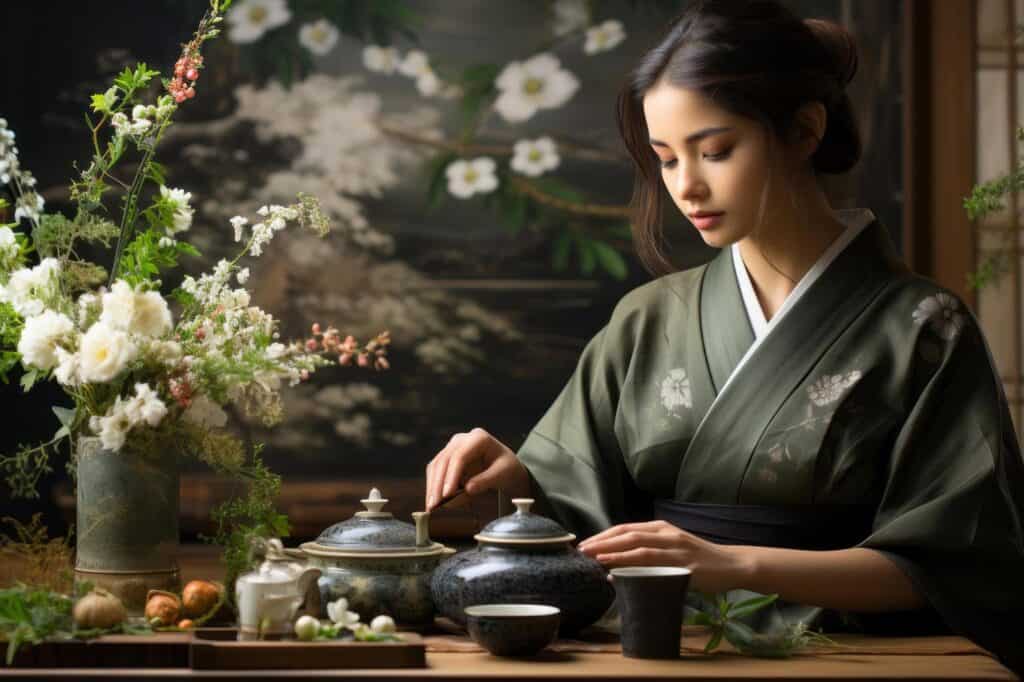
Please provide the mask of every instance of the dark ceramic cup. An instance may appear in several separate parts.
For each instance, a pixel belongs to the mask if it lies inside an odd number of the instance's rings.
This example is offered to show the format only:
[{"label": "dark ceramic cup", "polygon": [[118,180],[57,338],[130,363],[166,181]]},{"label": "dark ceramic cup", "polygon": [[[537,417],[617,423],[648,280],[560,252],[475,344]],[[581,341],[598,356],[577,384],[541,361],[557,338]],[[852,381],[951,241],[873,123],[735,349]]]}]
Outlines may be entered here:
[{"label": "dark ceramic cup", "polygon": [[531,656],[541,651],[555,639],[559,628],[560,612],[558,608],[549,605],[529,604],[482,604],[465,608],[467,629],[472,639],[492,654],[500,656]]},{"label": "dark ceramic cup", "polygon": [[684,601],[691,573],[687,568],[667,566],[645,567],[614,568],[610,571],[616,594],[616,603],[621,619],[621,640],[623,655],[627,657],[660,659],[677,658],[680,652],[680,641]]}]

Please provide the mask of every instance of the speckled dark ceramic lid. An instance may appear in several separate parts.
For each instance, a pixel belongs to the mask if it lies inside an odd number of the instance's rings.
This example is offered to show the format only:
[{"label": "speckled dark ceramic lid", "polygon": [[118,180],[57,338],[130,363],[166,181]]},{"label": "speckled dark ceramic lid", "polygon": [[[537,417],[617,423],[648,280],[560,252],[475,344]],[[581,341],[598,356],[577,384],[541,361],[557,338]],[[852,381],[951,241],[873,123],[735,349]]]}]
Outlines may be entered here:
[{"label": "speckled dark ceramic lid", "polygon": [[529,498],[516,498],[511,501],[518,508],[515,513],[495,519],[474,537],[479,541],[506,544],[543,544],[568,543],[575,539],[575,535],[569,533],[554,520],[533,513],[529,510],[535,500]]},{"label": "speckled dark ceramic lid", "polygon": [[403,552],[417,550],[416,529],[412,524],[395,519],[391,513],[381,510],[388,500],[382,497],[379,490],[374,488],[366,499],[360,500],[367,510],[358,512],[350,519],[337,523],[324,530],[314,543],[320,548],[348,552]]}]

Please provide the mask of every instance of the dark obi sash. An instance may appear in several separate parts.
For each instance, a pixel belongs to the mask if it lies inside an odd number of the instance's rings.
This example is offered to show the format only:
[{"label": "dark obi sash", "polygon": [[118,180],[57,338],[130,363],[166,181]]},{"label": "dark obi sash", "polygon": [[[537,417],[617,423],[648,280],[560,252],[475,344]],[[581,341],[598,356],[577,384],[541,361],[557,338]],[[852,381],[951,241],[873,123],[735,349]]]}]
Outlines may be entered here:
[{"label": "dark obi sash", "polygon": [[775,506],[681,503],[668,500],[656,500],[654,507],[654,519],[668,521],[677,527],[709,541],[721,544],[762,546],[809,550],[832,550],[853,547],[870,535],[875,510],[867,505],[795,505]]}]

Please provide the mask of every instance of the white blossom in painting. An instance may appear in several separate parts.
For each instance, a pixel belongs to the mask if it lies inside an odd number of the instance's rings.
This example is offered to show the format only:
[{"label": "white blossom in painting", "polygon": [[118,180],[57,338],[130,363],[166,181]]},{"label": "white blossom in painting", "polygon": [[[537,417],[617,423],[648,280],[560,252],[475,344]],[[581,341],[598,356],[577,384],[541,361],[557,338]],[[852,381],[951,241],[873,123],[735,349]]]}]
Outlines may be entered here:
[{"label": "white blossom in painting", "polygon": [[960,303],[953,295],[944,292],[940,292],[926,298],[920,302],[912,314],[914,322],[919,325],[929,324],[930,328],[938,335],[945,340],[951,340],[955,338],[966,323],[966,317],[960,310]]},{"label": "white blossom in painting", "polygon": [[687,409],[692,408],[692,398],[691,383],[685,369],[677,368],[671,370],[662,382],[661,387],[661,397],[663,406],[670,412],[674,412],[680,407]]},{"label": "white blossom in painting", "polygon": [[611,50],[625,40],[626,36],[622,22],[614,19],[610,19],[600,24],[589,28],[588,27],[583,50],[588,56]]},{"label": "white blossom in painting", "polygon": [[562,67],[557,57],[549,53],[541,53],[523,62],[512,62],[505,66],[495,82],[500,93],[494,105],[496,111],[508,122],[515,123],[527,120],[540,110],[558,108],[565,104],[579,88],[579,81],[572,73]]},{"label": "white blossom in painting", "polygon": [[398,68],[401,58],[398,51],[393,47],[387,47],[375,45],[368,45],[363,49],[362,56],[364,66],[371,71],[388,75],[394,74]]},{"label": "white blossom in painting", "polygon": [[554,14],[553,31],[556,36],[562,36],[585,27],[589,22],[589,11],[586,0],[556,0],[552,8]]},{"label": "white blossom in painting", "polygon": [[314,54],[320,56],[328,54],[338,42],[340,34],[338,30],[332,23],[325,19],[320,19],[314,22],[305,24],[299,29],[299,40],[300,44]]},{"label": "white blossom in painting", "polygon": [[514,154],[510,165],[513,170],[531,177],[537,177],[548,171],[552,170],[558,167],[560,160],[555,143],[550,137],[545,136],[534,140],[519,140],[514,145]]},{"label": "white blossom in painting", "polygon": [[226,16],[226,21],[228,25],[228,37],[233,42],[242,44],[256,42],[268,31],[288,23],[291,18],[291,13],[285,0],[240,0],[231,7]]},{"label": "white blossom in painting", "polygon": [[466,199],[476,194],[484,194],[492,191],[498,187],[498,180],[495,174],[496,164],[494,160],[488,157],[480,157],[470,160],[457,160],[448,165],[445,171],[448,183],[448,189],[451,194],[462,199]]}]

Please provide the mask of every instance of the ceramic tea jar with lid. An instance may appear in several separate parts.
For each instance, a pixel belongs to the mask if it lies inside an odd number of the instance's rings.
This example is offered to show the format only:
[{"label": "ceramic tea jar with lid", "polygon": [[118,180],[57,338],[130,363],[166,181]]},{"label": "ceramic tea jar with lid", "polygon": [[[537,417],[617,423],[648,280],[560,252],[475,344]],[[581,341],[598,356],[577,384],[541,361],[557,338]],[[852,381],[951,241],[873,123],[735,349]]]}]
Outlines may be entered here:
[{"label": "ceramic tea jar with lid", "polygon": [[375,487],[366,499],[360,500],[367,509],[324,530],[315,541],[303,543],[299,549],[311,566],[319,568],[322,574],[318,581],[323,605],[342,597],[348,600],[350,610],[357,612],[367,622],[378,615],[387,614],[400,624],[419,624],[432,622],[435,610],[430,587],[433,573],[441,560],[453,554],[454,550],[430,540],[428,530],[429,513],[413,511],[414,525],[397,519],[383,509],[387,502]]},{"label": "ceramic tea jar with lid", "polygon": [[600,563],[576,550],[571,544],[575,537],[556,522],[529,511],[534,499],[518,498],[512,500],[517,512],[492,521],[476,537],[478,548],[457,554],[435,571],[431,586],[434,600],[441,614],[460,624],[465,624],[464,608],[478,604],[547,604],[561,609],[561,633],[573,633],[597,621],[613,603],[614,591]]}]

